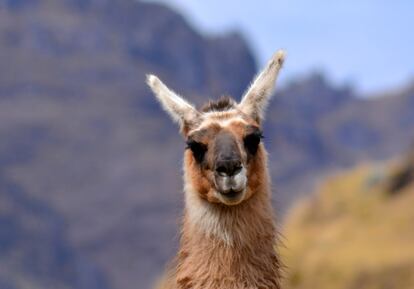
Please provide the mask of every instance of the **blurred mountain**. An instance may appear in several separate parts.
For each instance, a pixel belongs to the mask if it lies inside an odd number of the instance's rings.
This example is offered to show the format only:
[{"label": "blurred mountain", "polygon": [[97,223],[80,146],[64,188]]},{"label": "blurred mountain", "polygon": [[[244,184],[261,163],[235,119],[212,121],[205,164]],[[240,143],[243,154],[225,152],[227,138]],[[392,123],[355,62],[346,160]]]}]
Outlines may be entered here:
[{"label": "blurred mountain", "polygon": [[324,175],[340,168],[347,168],[366,160],[382,160],[387,159],[404,151],[411,145],[414,135],[414,82],[399,90],[377,95],[366,96],[362,97],[355,94],[350,87],[332,87],[321,74],[316,73],[306,78],[300,79],[283,88],[276,94],[274,104],[268,111],[268,126],[266,131],[269,136],[272,163],[276,184],[281,186],[281,193],[279,199],[280,207],[290,204],[302,193],[309,193],[309,186],[314,184]]},{"label": "blurred mountain", "polygon": [[96,269],[94,265],[76,252],[69,244],[64,220],[46,204],[27,196],[18,185],[11,183],[0,176],[0,288],[4,289],[25,288],[39,289],[46,288],[67,289],[71,288],[82,289],[102,289],[109,288],[106,284],[104,275]]},{"label": "blurred mountain", "polygon": [[[233,33],[213,37],[198,34],[179,14],[161,5],[128,0],[7,0],[0,3],[0,170],[3,180],[17,185],[26,198],[47,204],[68,227],[63,243],[67,242],[71,253],[91,262],[115,289],[147,288],[163,269],[163,265],[175,251],[181,202],[181,159],[185,144],[178,134],[177,128],[161,110],[145,84],[145,73],[156,73],[170,86],[197,104],[225,93],[239,97],[256,72],[256,66],[251,52],[241,34]],[[270,166],[277,190],[275,198],[278,209],[285,210],[302,192],[308,192],[316,177],[341,167],[351,166],[362,159],[386,159],[406,148],[413,136],[414,85],[395,93],[368,99],[357,98],[349,87],[334,87],[319,74],[312,74],[280,89],[269,110],[265,133],[270,156]],[[30,254],[25,254],[19,260],[30,260]],[[18,213],[11,212],[10,218],[18,218]],[[80,288],[68,283],[68,288]],[[59,287],[51,282],[50,288]]]},{"label": "blurred mountain", "polygon": [[285,288],[355,289],[414,288],[414,232],[411,227],[414,222],[412,206],[414,199],[414,150],[409,154],[403,156],[400,161],[361,165],[349,171],[330,178],[318,190],[315,196],[301,201],[288,216],[284,232],[285,242],[281,251],[286,267]]},{"label": "blurred mountain", "polygon": [[[114,288],[146,288],[160,272],[169,256],[174,252],[176,228],[178,222],[181,185],[181,156],[185,146],[176,127],[162,111],[145,84],[145,73],[157,73],[174,88],[188,95],[197,103],[201,103],[206,95],[229,94],[240,95],[255,73],[255,64],[249,49],[241,36],[236,33],[214,37],[204,37],[193,30],[182,17],[164,6],[128,0],[107,1],[103,0],[10,0],[0,2],[0,161],[0,168],[5,180],[18,185],[24,194],[47,203],[63,217],[68,227],[68,241],[76,253],[91,261],[103,272]],[[30,262],[30,254],[23,254],[21,259]],[[57,282],[42,288],[59,288]],[[17,288],[32,288],[32,285],[22,286]],[[69,288],[81,288],[73,285],[68,284]],[[16,213],[9,218],[20,216]]]}]

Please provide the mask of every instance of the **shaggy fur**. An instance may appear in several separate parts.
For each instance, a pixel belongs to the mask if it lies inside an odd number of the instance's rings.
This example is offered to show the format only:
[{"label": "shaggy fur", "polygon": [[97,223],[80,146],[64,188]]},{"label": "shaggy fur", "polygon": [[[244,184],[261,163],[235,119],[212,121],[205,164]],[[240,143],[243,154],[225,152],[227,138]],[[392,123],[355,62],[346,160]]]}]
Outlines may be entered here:
[{"label": "shaggy fur", "polygon": [[[253,153],[245,143],[256,133],[261,133],[260,126],[264,111],[274,87],[274,83],[283,60],[284,54],[280,52],[275,54],[265,69],[256,79],[239,104],[230,98],[223,98],[216,102],[208,102],[200,112],[190,104],[168,89],[155,75],[148,78],[148,83],[167,112],[181,125],[182,131],[188,143],[207,149],[201,159],[195,157],[197,150],[187,149],[184,155],[185,207],[179,252],[160,285],[159,289],[280,289],[280,264],[275,248],[277,237],[270,199],[270,184],[267,166],[267,158],[265,148],[257,137]],[[219,138],[224,134],[232,140],[231,145],[225,145],[224,151],[238,152],[242,166],[237,177],[244,178],[243,191],[237,191],[237,201],[229,200],[217,190],[217,171],[215,161],[220,154]]]},{"label": "shaggy fur", "polygon": [[275,250],[276,238],[277,238],[270,201],[269,179],[266,166],[266,154],[262,146],[260,151],[249,169],[249,185],[248,190],[252,191],[250,198],[237,206],[227,206],[210,202],[200,197],[194,186],[202,186],[194,168],[194,161],[189,153],[185,155],[185,184],[186,205],[183,223],[180,250],[168,273],[166,278],[160,288],[165,289],[272,289],[280,289],[280,263]]},{"label": "shaggy fur", "polygon": [[211,101],[211,100],[201,108],[202,113],[203,112],[216,112],[225,111],[236,108],[236,103],[233,99],[228,96],[222,96],[219,100],[215,101]]},{"label": "shaggy fur", "polygon": [[[269,183],[266,171],[266,162],[263,148],[249,169],[249,186],[248,190],[252,191],[250,198],[237,206],[228,206],[213,204],[199,198],[189,185],[186,189],[186,205],[181,246],[177,262],[176,276],[177,288],[188,288],[199,289],[214,288],[233,289],[251,288],[274,289],[279,288],[279,262],[274,247],[276,240],[276,234],[269,197]],[[186,184],[197,182],[191,171],[186,172]],[[185,165],[191,168],[191,161],[187,156]]]}]

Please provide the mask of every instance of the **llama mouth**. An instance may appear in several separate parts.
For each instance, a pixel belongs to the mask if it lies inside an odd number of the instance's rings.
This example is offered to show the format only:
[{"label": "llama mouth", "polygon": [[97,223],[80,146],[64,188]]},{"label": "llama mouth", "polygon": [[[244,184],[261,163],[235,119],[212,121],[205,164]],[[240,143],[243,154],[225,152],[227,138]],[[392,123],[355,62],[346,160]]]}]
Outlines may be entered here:
[{"label": "llama mouth", "polygon": [[226,197],[226,198],[233,199],[237,197],[238,195],[242,193],[242,191],[236,191],[231,189],[230,191],[225,193],[221,192],[219,193],[222,195]]},{"label": "llama mouth", "polygon": [[223,203],[230,205],[238,204],[243,198],[244,194],[244,190],[241,190],[237,191],[232,189],[226,192],[218,192],[219,197]]}]

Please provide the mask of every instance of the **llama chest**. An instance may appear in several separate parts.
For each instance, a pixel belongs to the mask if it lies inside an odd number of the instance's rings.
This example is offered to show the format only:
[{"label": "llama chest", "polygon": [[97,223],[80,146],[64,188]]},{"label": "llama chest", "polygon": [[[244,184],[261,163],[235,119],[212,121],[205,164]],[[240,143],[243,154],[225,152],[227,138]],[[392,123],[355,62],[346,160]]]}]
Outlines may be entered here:
[{"label": "llama chest", "polygon": [[270,243],[266,245],[259,242],[258,247],[241,247],[229,246],[223,243],[210,244],[204,244],[200,242],[197,247],[188,250],[184,249],[180,251],[178,258],[179,262],[174,280],[177,289],[243,289],[253,289],[257,288],[266,289],[279,289],[279,271],[280,265],[276,253],[272,248],[266,248]]}]

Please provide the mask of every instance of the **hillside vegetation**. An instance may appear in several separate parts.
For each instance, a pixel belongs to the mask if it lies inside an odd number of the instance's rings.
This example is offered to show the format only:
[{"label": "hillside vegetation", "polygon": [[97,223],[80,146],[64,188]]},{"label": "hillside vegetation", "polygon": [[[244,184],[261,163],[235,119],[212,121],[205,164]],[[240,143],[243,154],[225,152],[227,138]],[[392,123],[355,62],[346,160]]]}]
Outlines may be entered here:
[{"label": "hillside vegetation", "polygon": [[402,161],[381,165],[362,165],[346,173],[331,178],[322,185],[314,198],[305,200],[293,210],[287,220],[285,230],[285,244],[281,250],[286,266],[286,288],[351,289],[385,289],[389,288],[414,289],[414,153]]}]

